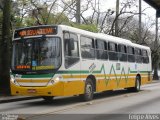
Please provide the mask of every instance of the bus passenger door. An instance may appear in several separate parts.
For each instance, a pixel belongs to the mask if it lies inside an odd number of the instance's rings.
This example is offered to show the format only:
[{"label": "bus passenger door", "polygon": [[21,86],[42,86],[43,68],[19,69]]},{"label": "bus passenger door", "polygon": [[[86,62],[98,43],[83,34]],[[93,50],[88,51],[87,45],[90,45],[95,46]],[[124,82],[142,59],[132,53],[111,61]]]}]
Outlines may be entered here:
[{"label": "bus passenger door", "polygon": [[79,47],[78,36],[76,34],[67,32],[67,33],[64,34],[64,50],[65,62],[64,66],[65,64],[66,73],[67,73],[64,78],[65,82],[66,81],[64,85],[64,95],[76,95],[81,94],[83,93],[82,86],[83,88],[83,83],[81,82],[80,69],[80,62],[79,51]]}]

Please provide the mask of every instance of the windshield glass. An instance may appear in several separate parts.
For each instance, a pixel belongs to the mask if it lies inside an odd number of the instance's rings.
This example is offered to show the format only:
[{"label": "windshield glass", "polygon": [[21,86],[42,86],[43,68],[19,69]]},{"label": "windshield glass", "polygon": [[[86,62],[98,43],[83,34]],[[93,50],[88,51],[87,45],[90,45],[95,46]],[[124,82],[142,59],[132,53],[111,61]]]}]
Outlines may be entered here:
[{"label": "windshield glass", "polygon": [[12,69],[15,70],[25,70],[32,71],[43,70],[47,70],[56,69],[60,67],[61,63],[60,45],[60,39],[55,37],[46,37],[42,38],[33,38],[17,40],[13,42],[13,50],[12,65]]}]

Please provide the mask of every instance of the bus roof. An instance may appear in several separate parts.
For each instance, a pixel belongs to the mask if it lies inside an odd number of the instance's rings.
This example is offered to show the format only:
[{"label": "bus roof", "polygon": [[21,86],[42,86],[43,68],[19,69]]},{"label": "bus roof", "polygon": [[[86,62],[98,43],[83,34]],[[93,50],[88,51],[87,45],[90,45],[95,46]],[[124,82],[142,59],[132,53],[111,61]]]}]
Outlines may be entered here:
[{"label": "bus roof", "polygon": [[97,33],[91,32],[84,30],[72,27],[64,25],[58,25],[63,29],[61,30],[71,31],[75,31],[73,32],[88,36],[90,37],[90,36],[95,38],[104,39],[108,41],[113,41],[118,43],[122,43],[122,42],[126,44],[126,43],[130,44],[128,43],[133,43],[131,41],[117,37],[105,34],[101,33]]},{"label": "bus roof", "polygon": [[139,48],[150,50],[150,47],[138,44],[134,43],[132,43],[133,46]]},{"label": "bus roof", "polygon": [[134,43],[133,43],[129,40],[113,36],[101,33],[97,33],[91,32],[84,30],[80,29],[65,25],[42,25],[38,26],[27,27],[16,29],[15,31],[26,29],[33,28],[44,27],[48,27],[55,26],[53,27],[57,26],[61,28],[63,30],[72,32],[84,35],[85,36],[91,37],[99,39],[106,40],[112,42],[120,43],[121,44],[130,45],[134,47],[142,48],[146,49],[150,49],[149,47],[141,45]]},{"label": "bus roof", "polygon": [[101,33],[97,33],[91,32],[84,30],[68,26],[64,25],[58,25],[63,29],[61,30],[72,31],[79,34],[86,35],[87,36],[96,38],[100,39],[104,40],[103,39],[111,42],[122,43],[120,44],[130,45],[134,47],[146,49],[149,49],[150,51],[150,48],[146,46],[141,45],[134,43],[133,43],[129,40],[113,36]]}]

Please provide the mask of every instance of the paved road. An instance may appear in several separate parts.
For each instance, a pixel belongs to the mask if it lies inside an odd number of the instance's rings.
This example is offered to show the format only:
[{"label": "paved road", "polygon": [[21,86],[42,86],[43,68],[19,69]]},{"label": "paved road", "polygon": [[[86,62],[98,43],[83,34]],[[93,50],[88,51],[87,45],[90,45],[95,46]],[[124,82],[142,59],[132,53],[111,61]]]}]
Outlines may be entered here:
[{"label": "paved road", "polygon": [[[142,87],[142,91],[138,93],[128,93],[126,90],[122,90],[111,92],[102,93],[96,94],[94,100],[90,102],[81,102],[78,97],[76,97],[56,98],[52,103],[47,103],[42,100],[43,99],[30,100],[14,102],[10,103],[0,104],[0,114],[3,114],[0,118],[11,117],[17,117],[15,116],[7,116],[9,115],[13,115],[22,114],[18,117],[24,118],[28,120],[45,120],[43,119],[49,120],[54,118],[55,119],[59,119],[59,120],[63,119],[68,120],[74,119],[79,120],[83,119],[87,120],[102,119],[113,120],[122,118],[122,120],[136,117],[137,116],[132,116],[132,114],[154,114],[159,113],[160,115],[160,83],[154,83],[152,84],[146,85]],[[152,117],[159,118],[160,120],[160,116],[150,116]],[[145,116],[141,116],[139,117],[143,117]]]}]

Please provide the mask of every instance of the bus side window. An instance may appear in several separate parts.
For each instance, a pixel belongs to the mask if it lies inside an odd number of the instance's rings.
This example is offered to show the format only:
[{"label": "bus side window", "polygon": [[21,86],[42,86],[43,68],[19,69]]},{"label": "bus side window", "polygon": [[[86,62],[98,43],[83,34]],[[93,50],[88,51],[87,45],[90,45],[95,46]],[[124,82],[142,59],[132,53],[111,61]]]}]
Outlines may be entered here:
[{"label": "bus side window", "polygon": [[149,63],[149,59],[148,55],[147,50],[142,50],[142,53],[143,63],[148,64]]},{"label": "bus side window", "polygon": [[95,57],[94,41],[94,39],[87,37],[81,36],[80,40],[81,38],[81,54],[82,58],[87,59],[94,59]]},{"label": "bus side window", "polygon": [[118,51],[117,44],[112,42],[110,42],[108,43],[109,53],[109,60],[118,60]]},{"label": "bus side window", "polygon": [[119,54],[118,57],[120,61],[127,61],[127,53],[126,46],[125,45],[119,44],[118,47]]},{"label": "bus side window", "polygon": [[142,63],[142,54],[141,49],[137,48],[135,48],[135,52],[136,60],[137,63]]},{"label": "bus side window", "polygon": [[67,68],[79,61],[79,54],[78,41],[78,37],[77,35],[72,33],[64,32],[64,48],[65,62],[65,67]]},{"label": "bus side window", "polygon": [[96,53],[97,59],[101,59],[104,60],[108,59],[107,45],[107,42],[102,40],[98,40],[97,38],[96,43]]},{"label": "bus side window", "polygon": [[134,48],[130,46],[127,47],[128,58],[128,62],[135,62],[135,55]]}]

